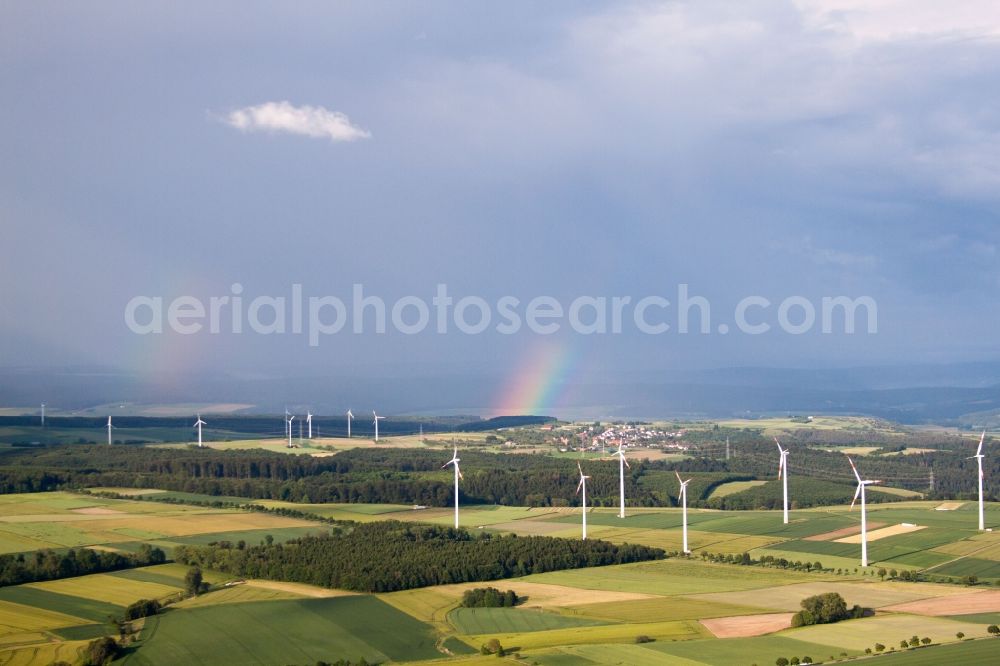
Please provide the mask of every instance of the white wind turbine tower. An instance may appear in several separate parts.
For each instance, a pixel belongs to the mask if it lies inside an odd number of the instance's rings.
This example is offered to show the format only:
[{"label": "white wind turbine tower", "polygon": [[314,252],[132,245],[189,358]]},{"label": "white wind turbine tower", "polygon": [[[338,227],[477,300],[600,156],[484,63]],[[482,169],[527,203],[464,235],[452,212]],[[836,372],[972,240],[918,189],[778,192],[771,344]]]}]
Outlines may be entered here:
[{"label": "white wind turbine tower", "polygon": [[194,425],[198,431],[198,447],[201,448],[203,447],[202,434],[202,426],[207,424],[200,417],[200,413]]},{"label": "white wind turbine tower", "polygon": [[679,493],[682,505],[682,523],[683,545],[683,553],[690,553],[688,545],[687,509],[686,502],[687,486],[692,479],[688,479],[687,481],[682,481],[679,474],[675,469],[675,474],[680,485],[680,491]]},{"label": "white wind turbine tower", "polygon": [[374,409],[373,411],[374,420],[375,436],[375,442],[379,442],[379,437],[378,424],[379,420],[387,418],[384,416],[378,416]]},{"label": "white wind turbine tower", "polygon": [[783,481],[783,523],[788,525],[788,480],[787,457],[789,450],[783,449],[776,436],[774,439],[779,449],[780,458],[779,465],[778,478]]},{"label": "white wind turbine tower", "polygon": [[291,422],[289,418],[291,415],[286,405],[284,412],[284,424],[286,437],[290,437],[290,428],[291,428],[290,424]]},{"label": "white wind turbine tower", "polygon": [[985,529],[984,518],[983,487],[984,474],[982,465],[984,457],[982,452],[985,435],[985,429],[981,436],[975,455],[968,459],[976,458],[978,466],[978,488],[979,496],[978,503],[978,528],[981,532]]},{"label": "white wind turbine tower", "polygon": [[453,455],[453,458],[443,465],[442,469],[446,468],[449,465],[454,465],[454,484],[455,506],[455,528],[459,529],[459,479],[463,478],[459,468],[459,464],[460,459],[457,456],[457,446],[456,444]]},{"label": "white wind turbine tower", "polygon": [[351,422],[354,417],[350,409],[346,413],[347,419],[347,438],[351,438]]},{"label": "white wind turbine tower", "polygon": [[112,445],[112,429],[115,428],[112,424],[112,418],[109,414],[106,427],[108,436],[108,446]]},{"label": "white wind turbine tower", "polygon": [[619,518],[625,518],[625,498],[624,475],[624,469],[628,464],[623,451],[623,445],[619,444],[618,450],[613,452],[611,456],[618,456],[619,460],[620,476],[620,507]]},{"label": "white wind turbine tower", "polygon": [[45,424],[45,402],[41,403],[41,427],[44,428]]},{"label": "white wind turbine tower", "polygon": [[308,430],[308,436],[307,434],[308,439],[312,439],[312,413],[307,410],[306,422]]},{"label": "white wind turbine tower", "polygon": [[580,475],[580,480],[577,487],[576,493],[578,494],[582,491],[582,540],[586,540],[587,536],[587,515],[586,492],[586,480],[591,476],[584,475],[580,464],[578,461],[578,468]]},{"label": "white wind turbine tower", "polygon": [[857,488],[851,504],[851,510],[860,495],[861,502],[861,564],[864,568],[868,566],[867,544],[866,521],[866,507],[865,486],[880,483],[878,480],[862,480],[852,460],[848,456],[848,460],[851,465],[854,474],[858,482]]},{"label": "white wind turbine tower", "polygon": [[295,417],[294,415],[289,415],[287,433],[288,431],[288,441],[287,448],[293,448],[292,439],[292,423]]}]

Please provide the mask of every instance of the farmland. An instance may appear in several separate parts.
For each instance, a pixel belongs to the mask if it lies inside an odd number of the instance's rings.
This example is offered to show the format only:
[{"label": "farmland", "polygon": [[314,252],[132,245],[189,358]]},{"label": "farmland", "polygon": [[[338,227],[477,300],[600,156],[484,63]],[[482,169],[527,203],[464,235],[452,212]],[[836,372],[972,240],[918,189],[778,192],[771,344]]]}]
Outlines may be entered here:
[{"label": "farmland", "polygon": [[[868,545],[874,562],[867,570],[858,565],[858,545],[836,541],[856,531],[858,513],[841,506],[794,510],[786,526],[773,511],[724,512],[702,509],[689,511],[693,557],[537,574],[499,582],[525,599],[519,607],[504,609],[459,609],[461,594],[474,582],[371,595],[265,581],[226,586],[227,576],[206,570],[206,579],[215,587],[204,595],[175,603],[161,616],[147,620],[126,663],[304,663],[339,657],[384,662],[435,660],[459,663],[491,638],[542,664],[632,663],[728,664],[773,663],[777,656],[857,656],[878,642],[892,646],[916,633],[949,646],[924,648],[891,659],[912,659],[946,649],[977,650],[986,639],[956,644],[959,631],[969,638],[985,637],[986,621],[1000,613],[1000,602],[988,588],[881,580],[878,569],[922,571],[930,581],[974,575],[990,583],[1000,577],[1000,533],[976,532],[974,503],[936,512],[940,502],[911,501],[868,507],[874,530],[909,522],[923,529],[894,530]],[[323,523],[234,508],[149,501],[255,503],[272,510],[291,509],[321,518],[367,522],[391,519],[449,526],[452,511],[397,504],[306,504],[138,488],[126,490],[140,499],[117,499],[67,492],[0,496],[0,543],[16,544],[21,538],[53,548],[76,546],[129,550],[146,541],[167,548],[223,540],[258,544],[269,534],[278,541],[329,529]],[[45,663],[56,655],[71,659],[89,638],[110,631],[105,619],[139,598],[179,599],[187,567],[166,564],[0,589],[0,662]],[[472,530],[497,533],[579,535],[580,512],[572,508],[489,506],[461,507],[461,523]],[[657,545],[673,552],[680,547],[680,512],[673,508],[633,508],[623,520],[610,508],[596,508],[589,513],[592,537],[618,542]],[[852,603],[876,609],[876,616],[834,625],[792,629],[783,624],[805,596],[834,591]],[[701,551],[716,555],[749,553],[754,561],[769,554],[823,565],[823,572],[739,565],[703,559]],[[295,650],[279,652],[280,636],[295,636]],[[716,638],[760,629],[771,634],[742,638]],[[986,523],[997,526],[1000,510],[990,504]],[[635,645],[640,634],[654,642]]]},{"label": "farmland", "polygon": [[[879,642],[892,647],[916,634],[942,644],[881,658],[917,663],[940,650],[982,656],[986,626],[1000,617],[1000,603],[991,587],[1000,581],[1000,532],[978,532],[974,502],[946,499],[920,500],[922,491],[893,487],[868,504],[870,567],[859,566],[859,512],[844,506],[854,489],[837,479],[817,481],[795,474],[795,456],[790,481],[793,500],[810,491],[813,499],[792,507],[787,525],[773,508],[781,484],[755,475],[749,436],[772,456],[773,442],[727,430],[750,473],[694,470],[688,519],[691,556],[680,556],[682,515],[676,504],[673,464],[697,467],[698,457],[664,452],[646,463],[633,451],[627,518],[617,517],[616,477],[598,451],[554,451],[532,444],[547,456],[504,456],[511,469],[494,468],[501,445],[483,433],[395,434],[377,447],[367,438],[320,437],[290,451],[282,438],[235,437],[210,442],[210,451],[196,451],[183,444],[158,444],[139,451],[111,450],[107,461],[86,451],[47,449],[48,460],[104,465],[113,472],[87,478],[88,493],[60,491],[0,495],[0,555],[80,548],[134,552],[147,542],[173,556],[178,547],[227,542],[248,552],[263,552],[257,544],[331,532],[330,521],[359,534],[383,520],[451,528],[450,473],[440,471],[442,450],[458,437],[469,450],[462,452],[464,479],[459,523],[473,535],[540,535],[576,539],[580,534],[581,509],[572,502],[577,459],[593,474],[595,507],[588,507],[589,538],[662,548],[667,559],[540,573],[495,582],[523,599],[515,608],[459,608],[463,592],[481,583],[460,583],[370,594],[271,580],[242,580],[206,568],[207,593],[184,599],[186,566],[173,563],[0,588],[0,663],[47,663],[57,658],[72,661],[89,638],[115,632],[106,619],[142,597],[170,603],[165,613],[140,622],[125,663],[299,663],[364,658],[370,662],[474,663],[488,658],[472,654],[492,639],[538,664],[771,664],[777,657],[854,658]],[[819,465],[843,459],[823,458],[856,447],[867,470],[887,463],[881,448],[905,434],[882,422],[817,418],[809,428],[835,443],[814,445]],[[875,615],[832,625],[790,628],[790,616],[807,596],[837,591],[849,603],[874,609]],[[777,419],[726,425],[786,436],[805,426],[797,420]],[[987,503],[986,526],[1000,528],[1000,505]],[[914,459],[942,455],[923,448],[904,457]],[[503,497],[532,498],[533,506],[519,506]],[[735,501],[753,510],[717,510]],[[243,575],[272,577],[265,567]],[[855,444],[843,442],[845,432],[859,435]],[[904,573],[923,582],[901,581]]]}]

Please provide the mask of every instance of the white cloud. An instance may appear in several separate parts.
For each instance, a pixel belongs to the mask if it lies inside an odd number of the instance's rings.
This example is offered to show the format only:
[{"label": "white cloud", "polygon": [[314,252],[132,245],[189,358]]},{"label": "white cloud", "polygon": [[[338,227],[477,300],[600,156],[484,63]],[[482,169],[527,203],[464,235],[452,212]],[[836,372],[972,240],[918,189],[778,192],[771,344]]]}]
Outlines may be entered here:
[{"label": "white cloud", "polygon": [[347,115],[318,106],[307,106],[296,107],[286,100],[279,102],[268,102],[235,110],[229,113],[224,119],[227,124],[244,132],[264,131],[271,132],[284,132],[318,138],[327,138],[335,142],[348,142],[372,137],[370,132],[352,124]]}]

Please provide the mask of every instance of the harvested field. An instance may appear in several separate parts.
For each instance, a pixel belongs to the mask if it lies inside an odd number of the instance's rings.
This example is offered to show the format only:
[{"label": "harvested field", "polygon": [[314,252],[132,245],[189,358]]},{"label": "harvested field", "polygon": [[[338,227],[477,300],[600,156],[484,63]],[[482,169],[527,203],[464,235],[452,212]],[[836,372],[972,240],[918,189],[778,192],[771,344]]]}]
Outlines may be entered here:
[{"label": "harvested field", "polygon": [[[914,532],[926,528],[926,526],[897,524],[896,525],[867,532],[867,539],[869,542],[893,536]],[[859,534],[847,537],[836,539],[836,543],[861,544],[861,535]]]},{"label": "harvested field", "polygon": [[945,502],[935,507],[935,511],[947,511],[956,510],[963,506],[965,502]]},{"label": "harvested field", "polygon": [[958,594],[950,596],[924,599],[885,607],[885,610],[932,616],[951,616],[961,614],[1000,612],[1000,590],[982,590],[963,594]]},{"label": "harvested field", "polygon": [[701,620],[701,624],[707,628],[710,632],[718,638],[730,638],[760,636],[789,628],[793,613],[776,613],[770,614],[741,616],[707,619]]},{"label": "harvested field", "polygon": [[122,515],[124,512],[104,507],[90,507],[71,509],[71,512],[79,514],[90,515]]},{"label": "harvested field", "polygon": [[[855,535],[860,535],[860,525],[855,525],[820,534],[804,537],[804,541],[832,541],[839,540],[843,538]],[[868,529],[871,530],[883,527],[886,523],[877,522],[873,522],[868,525]]]}]

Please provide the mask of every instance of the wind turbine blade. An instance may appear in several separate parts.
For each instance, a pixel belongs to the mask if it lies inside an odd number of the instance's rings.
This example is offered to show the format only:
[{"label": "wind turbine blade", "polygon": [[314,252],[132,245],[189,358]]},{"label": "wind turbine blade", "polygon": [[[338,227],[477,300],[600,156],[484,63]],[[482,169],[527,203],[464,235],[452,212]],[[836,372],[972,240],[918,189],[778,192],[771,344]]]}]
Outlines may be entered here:
[{"label": "wind turbine blade", "polygon": [[582,476],[581,478],[576,489],[576,493],[574,494],[579,494],[580,490],[582,487],[584,483],[584,479]]},{"label": "wind turbine blade", "polygon": [[456,463],[456,468],[459,479],[465,480],[464,479],[464,477],[461,472],[457,464]]},{"label": "wind turbine blade", "polygon": [[859,483],[851,503],[850,508],[852,510],[854,505],[857,500],[862,488],[862,484],[860,483]]},{"label": "wind turbine blade", "polygon": [[853,472],[859,484],[862,480],[853,462],[849,456],[848,455],[848,460],[851,466]]},{"label": "wind turbine blade", "polygon": [[622,460],[627,468],[630,468],[630,466],[627,460],[623,454],[622,459]]},{"label": "wind turbine blade", "polygon": [[681,483],[683,486],[683,483],[679,474],[680,473],[675,470],[675,474],[679,483]]},{"label": "wind turbine blade", "polygon": [[582,468],[580,463],[578,461],[578,470],[581,477],[582,479],[583,477]]},{"label": "wind turbine blade", "polygon": [[985,436],[985,429],[982,433],[976,452],[977,457],[978,456],[982,454],[982,450]]}]

